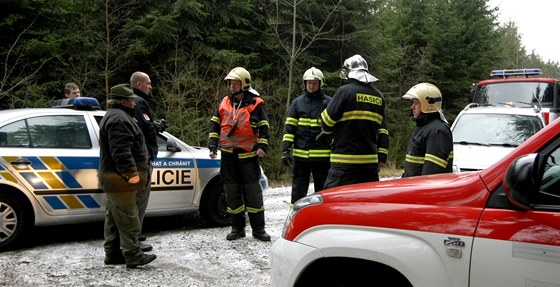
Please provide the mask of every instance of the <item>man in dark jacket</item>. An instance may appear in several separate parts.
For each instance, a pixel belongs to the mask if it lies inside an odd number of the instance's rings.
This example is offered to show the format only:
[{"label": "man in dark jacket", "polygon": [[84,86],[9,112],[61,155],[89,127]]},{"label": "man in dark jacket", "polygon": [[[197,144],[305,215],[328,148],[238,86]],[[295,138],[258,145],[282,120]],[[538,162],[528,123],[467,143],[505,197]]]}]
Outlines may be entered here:
[{"label": "man in dark jacket", "polygon": [[[158,151],[157,134],[164,131],[166,126],[165,120],[154,121],[154,115],[146,100],[151,93],[152,87],[150,78],[146,73],[140,72],[136,72],[132,74],[130,81],[131,86],[134,92],[138,96],[136,99],[135,117],[144,135],[149,155],[149,179],[145,188],[137,193],[137,205],[139,210],[140,228],[142,229],[143,222],[148,204],[151,190],[151,176],[153,169],[153,162],[157,156]],[[144,251],[152,251],[152,245],[142,243],[140,248]],[[141,232],[139,239],[143,241],[147,238]]]},{"label": "man in dark jacket", "polygon": [[324,85],[324,78],[323,74],[319,69],[312,67],[305,72],[303,76],[303,81],[305,89],[304,94],[294,99],[290,106],[285,124],[282,150],[283,148],[282,162],[287,166],[292,167],[292,181],[291,202],[292,206],[297,200],[307,195],[311,174],[313,175],[314,191],[318,192],[323,189],[330,165],[330,142],[328,137],[324,137],[318,141],[316,139],[321,131],[320,120],[320,114],[326,107],[332,98],[324,94],[321,89]]},{"label": "man in dark jacket", "polygon": [[132,268],[149,263],[155,259],[156,255],[146,255],[140,248],[138,238],[140,231],[140,225],[136,203],[136,194],[138,190],[143,190],[148,178],[148,155],[143,134],[133,118],[136,96],[127,84],[121,84],[111,88],[109,108],[100,124],[100,153],[99,182],[107,197],[107,208],[105,216],[104,234],[105,264],[126,264],[126,268]]},{"label": "man in dark jacket", "polygon": [[416,123],[416,127],[409,141],[405,162],[403,177],[452,172],[453,160],[453,143],[452,134],[448,123],[444,116],[441,108],[442,102],[442,96],[440,91],[435,85],[428,83],[421,83],[412,87],[402,98],[412,100],[413,102],[411,108]]},{"label": "man in dark jacket", "polygon": [[348,84],[341,86],[334,95],[332,100],[321,115],[322,129],[325,134],[333,134],[333,143],[330,158],[331,165],[325,185],[325,189],[338,186],[379,180],[378,170],[385,165],[387,160],[388,142],[388,133],[385,115],[385,100],[381,92],[371,84],[379,79],[368,73],[368,65],[364,58],[358,54],[346,59],[341,70],[340,77],[348,80]]},{"label": "man in dark jacket", "polygon": [[248,71],[242,67],[236,67],[230,71],[225,78],[229,87],[229,93],[223,97],[221,103],[211,119],[208,146],[210,152],[209,156],[213,159],[217,158],[217,148],[221,149],[221,164],[220,173],[223,181],[227,204],[227,211],[231,216],[232,231],[226,236],[226,240],[235,240],[245,237],[246,213],[248,214],[253,237],[262,241],[270,241],[271,237],[265,230],[264,204],[262,188],[259,182],[261,174],[258,158],[264,157],[268,146],[269,130],[268,118],[265,107],[265,102],[251,86],[251,77]]}]

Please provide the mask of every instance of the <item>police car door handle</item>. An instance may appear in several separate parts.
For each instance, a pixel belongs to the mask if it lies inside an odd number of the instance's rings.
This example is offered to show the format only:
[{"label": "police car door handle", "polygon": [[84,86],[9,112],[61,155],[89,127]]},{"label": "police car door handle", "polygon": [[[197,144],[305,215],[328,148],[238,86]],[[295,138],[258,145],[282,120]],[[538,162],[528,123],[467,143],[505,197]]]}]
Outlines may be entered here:
[{"label": "police car door handle", "polygon": [[10,162],[11,165],[15,165],[15,166],[20,169],[27,168],[30,164],[31,166],[32,162],[25,158],[22,158],[20,157],[14,161]]}]

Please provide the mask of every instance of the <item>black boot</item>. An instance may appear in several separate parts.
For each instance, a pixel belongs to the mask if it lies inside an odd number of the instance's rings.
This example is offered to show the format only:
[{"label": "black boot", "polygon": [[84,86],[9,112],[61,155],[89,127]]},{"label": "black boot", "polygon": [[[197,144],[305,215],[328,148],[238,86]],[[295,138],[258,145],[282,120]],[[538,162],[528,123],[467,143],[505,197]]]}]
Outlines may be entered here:
[{"label": "black boot", "polygon": [[261,212],[253,213],[249,213],[249,218],[251,226],[253,231],[252,232],[253,237],[259,240],[264,241],[271,241],[271,237],[266,232],[264,228],[265,224],[264,211],[259,211]]},{"label": "black boot", "polygon": [[153,249],[152,245],[139,242],[141,243],[139,243],[141,251],[146,252],[152,251]]},{"label": "black boot", "polygon": [[231,233],[227,234],[226,239],[230,241],[235,240],[242,238],[243,238],[246,236],[245,229],[240,229],[233,227],[232,228]]},{"label": "black boot", "polygon": [[157,256],[154,254],[147,254],[141,253],[138,255],[131,256],[131,255],[125,253],[126,263],[126,268],[135,268],[149,263],[156,259]]},{"label": "black boot", "polygon": [[263,241],[271,241],[271,238],[269,234],[263,229],[259,229],[257,230],[253,230],[252,232],[252,236],[257,239]]},{"label": "black boot", "polygon": [[227,240],[234,240],[242,238],[246,236],[245,231],[245,227],[246,223],[245,214],[243,213],[241,214],[232,214],[231,217],[231,221],[232,229],[231,231],[226,237]]},{"label": "black boot", "polygon": [[109,265],[116,265],[125,264],[126,262],[126,260],[122,253],[120,249],[118,250],[110,251],[106,251],[105,254],[104,264]]}]

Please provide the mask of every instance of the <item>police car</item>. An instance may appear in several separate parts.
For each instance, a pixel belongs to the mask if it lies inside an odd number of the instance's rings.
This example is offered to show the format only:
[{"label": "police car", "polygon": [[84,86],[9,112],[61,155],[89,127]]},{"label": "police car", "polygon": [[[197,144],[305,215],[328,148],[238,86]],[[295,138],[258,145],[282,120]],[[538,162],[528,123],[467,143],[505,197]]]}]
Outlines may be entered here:
[{"label": "police car", "polygon": [[[104,219],[106,197],[99,186],[97,175],[99,164],[99,124],[105,113],[99,109],[97,99],[82,97],[69,100],[58,100],[54,108],[13,109],[0,111],[0,251],[11,247],[34,226],[41,226],[98,221]],[[199,211],[203,219],[212,224],[221,225],[229,224],[222,182],[219,174],[220,159],[210,160],[208,149],[190,146],[167,132],[158,134],[159,154],[153,164],[152,189],[146,216],[155,216],[191,213]],[[263,175],[260,180],[263,189],[267,188],[267,178]]]},{"label": "police car", "polygon": [[523,108],[506,105],[496,106],[481,106],[473,103],[465,107],[459,114],[451,127],[453,135],[454,150],[453,171],[458,172],[474,171],[485,169],[502,158],[545,126],[545,120],[539,108]]}]

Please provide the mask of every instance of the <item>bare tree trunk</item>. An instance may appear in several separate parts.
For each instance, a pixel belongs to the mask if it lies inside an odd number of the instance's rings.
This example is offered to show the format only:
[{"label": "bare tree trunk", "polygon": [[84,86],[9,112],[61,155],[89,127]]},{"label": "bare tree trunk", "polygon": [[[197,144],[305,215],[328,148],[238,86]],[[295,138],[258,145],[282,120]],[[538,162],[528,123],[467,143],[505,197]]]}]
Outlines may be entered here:
[{"label": "bare tree trunk", "polygon": [[105,14],[106,34],[106,38],[105,59],[105,69],[104,73],[105,79],[105,92],[106,100],[108,103],[109,99],[109,58],[111,43],[110,35],[109,14],[109,0],[105,0]]},{"label": "bare tree trunk", "polygon": [[296,32],[297,34],[296,26],[297,4],[298,4],[296,0],[294,0],[293,3],[293,14],[292,41],[291,52],[289,58],[289,70],[288,87],[287,96],[286,109],[286,113],[288,112],[291,100],[292,81],[293,75],[293,65],[295,61],[296,46]]},{"label": "bare tree trunk", "polygon": [[[276,20],[273,16],[269,18],[269,22],[273,24],[272,30],[270,34],[277,39],[283,53],[272,47],[270,49],[279,55],[286,63],[288,70],[288,87],[286,105],[286,113],[290,107],[292,86],[294,75],[294,67],[298,57],[310,47],[318,40],[328,40],[324,37],[333,31],[333,29],[325,30],[325,26],[328,22],[333,14],[338,8],[342,1],[343,0],[339,0],[331,10],[327,10],[327,14],[320,26],[316,26],[313,19],[308,18],[308,24],[314,28],[309,32],[303,31],[305,30],[298,31],[297,6],[304,2],[303,0],[294,0],[291,4],[288,0],[276,1]],[[279,6],[281,2],[292,7],[292,28],[291,30],[292,36],[290,40],[286,40],[282,39],[282,32],[280,31],[279,24],[281,23]],[[338,39],[327,39],[330,40],[340,40]],[[291,45],[287,43],[291,41]]]}]

